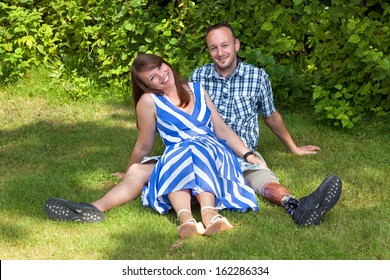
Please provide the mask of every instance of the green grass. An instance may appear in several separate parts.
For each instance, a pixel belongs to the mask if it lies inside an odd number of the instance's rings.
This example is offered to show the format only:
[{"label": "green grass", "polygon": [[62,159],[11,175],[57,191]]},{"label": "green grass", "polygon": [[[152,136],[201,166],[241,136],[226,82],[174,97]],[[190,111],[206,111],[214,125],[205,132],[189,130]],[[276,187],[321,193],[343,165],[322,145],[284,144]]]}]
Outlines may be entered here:
[{"label": "green grass", "polygon": [[[390,133],[389,119],[372,118],[365,120],[352,130],[344,131],[315,122],[312,114],[300,108],[279,110],[298,145],[314,144],[323,148],[317,155],[301,156],[289,154],[276,137],[262,124],[260,150],[270,166],[293,194],[300,198],[315,189],[327,174],[337,174],[343,181],[344,190],[340,201],[332,211],[326,214],[321,225],[317,227],[301,229],[296,227],[292,220],[281,207],[271,205],[259,197],[260,212],[238,213],[223,211],[234,226],[234,230],[211,237],[197,237],[183,241],[178,238],[174,212],[161,216],[151,209],[142,207],[140,200],[116,208],[106,213],[106,222],[98,224],[61,223],[49,220],[44,211],[44,201],[51,197],[60,197],[78,201],[93,201],[99,198],[119,181],[113,174],[125,168],[137,135],[132,107],[119,101],[98,99],[74,102],[66,98],[61,86],[48,79],[45,70],[33,71],[25,78],[16,84],[0,88],[0,258],[12,260],[87,259],[99,260],[136,259],[177,259],[181,260],[200,259],[226,259],[305,260],[314,259],[335,260],[348,259],[381,260],[390,258],[390,205],[389,201]],[[154,153],[161,153],[162,147],[159,142]],[[199,209],[195,209],[195,218],[199,217]]]}]

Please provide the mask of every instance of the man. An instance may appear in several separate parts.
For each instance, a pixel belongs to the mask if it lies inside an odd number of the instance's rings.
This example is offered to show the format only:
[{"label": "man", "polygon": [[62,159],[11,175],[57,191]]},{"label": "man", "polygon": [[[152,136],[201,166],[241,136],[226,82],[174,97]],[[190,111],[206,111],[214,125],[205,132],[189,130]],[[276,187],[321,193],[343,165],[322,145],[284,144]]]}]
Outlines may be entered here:
[{"label": "man", "polygon": [[[341,180],[335,175],[327,177],[315,191],[309,195],[298,200],[281,184],[273,172],[268,167],[255,166],[245,162],[249,157],[256,156],[264,160],[256,150],[258,143],[259,132],[258,113],[262,116],[266,124],[277,136],[290,152],[297,154],[315,154],[319,147],[310,145],[301,147],[296,146],[281,117],[274,107],[271,85],[267,75],[264,70],[242,62],[237,55],[240,45],[239,41],[230,25],[226,24],[218,24],[209,27],[206,33],[207,47],[214,63],[205,65],[195,70],[189,80],[200,82],[207,91],[225,122],[230,126],[253,152],[247,154],[238,160],[244,173],[246,182],[260,195],[272,203],[283,206],[292,217],[295,223],[300,226],[319,225],[323,214],[331,209],[339,200],[342,189]],[[148,182],[154,166],[155,159],[148,160],[140,164],[134,158],[130,158],[127,171],[122,181],[100,199],[92,204],[83,202],[79,203],[72,202],[62,199],[50,199],[46,201],[45,209],[50,217],[57,220],[75,220],[85,222],[96,222],[105,220],[103,212],[111,209],[116,206],[130,201],[138,197],[144,185]]]}]

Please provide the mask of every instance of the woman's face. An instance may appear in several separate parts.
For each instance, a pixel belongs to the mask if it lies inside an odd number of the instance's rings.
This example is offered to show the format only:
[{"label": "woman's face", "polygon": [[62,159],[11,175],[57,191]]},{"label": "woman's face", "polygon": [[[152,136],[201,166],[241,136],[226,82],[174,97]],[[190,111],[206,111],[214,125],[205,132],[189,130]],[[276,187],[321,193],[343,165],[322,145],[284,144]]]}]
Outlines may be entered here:
[{"label": "woman's face", "polygon": [[161,65],[154,68],[150,70],[143,71],[139,73],[139,76],[144,83],[147,87],[153,90],[158,90],[164,92],[164,90],[171,87],[175,85],[175,83],[173,73],[171,69],[167,64],[163,63]]}]

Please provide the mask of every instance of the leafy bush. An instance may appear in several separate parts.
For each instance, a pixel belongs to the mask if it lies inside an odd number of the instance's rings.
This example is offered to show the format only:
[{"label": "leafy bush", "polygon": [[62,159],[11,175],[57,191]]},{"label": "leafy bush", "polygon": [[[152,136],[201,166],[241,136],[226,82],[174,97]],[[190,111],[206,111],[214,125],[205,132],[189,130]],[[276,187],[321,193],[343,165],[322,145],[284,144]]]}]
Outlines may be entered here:
[{"label": "leafy bush", "polygon": [[389,97],[390,59],[388,48],[390,41],[389,17],[390,5],[384,2],[375,8],[383,14],[383,18],[375,11],[372,5],[373,1],[367,1],[365,7],[359,7],[359,1],[349,1],[351,3],[327,7],[315,10],[311,7],[310,12],[313,18],[308,22],[310,30],[308,37],[309,54],[307,56],[307,79],[313,83],[313,100],[315,100],[315,109],[320,119],[328,118],[334,125],[339,125],[350,128],[363,117],[364,113],[372,111],[382,114],[389,111],[390,107]]},{"label": "leafy bush", "polygon": [[55,41],[51,27],[42,20],[42,9],[33,8],[29,9],[24,7],[14,6],[9,6],[1,1],[0,6],[0,35],[2,39],[0,42],[0,77],[7,82],[14,78],[23,76],[26,69],[48,59],[47,53],[52,52],[56,47],[54,43]]},{"label": "leafy bush", "polygon": [[[368,113],[389,114],[390,104],[390,58],[388,49],[390,38],[390,6],[386,1],[358,0],[346,1],[336,0],[312,1],[296,0],[266,1],[246,0],[244,5],[242,1],[230,0],[195,1],[185,0],[138,0],[134,1],[116,0],[109,1],[81,0],[15,0],[0,3],[0,76],[3,82],[9,82],[15,77],[23,76],[25,69],[42,62],[52,69],[53,76],[62,81],[72,98],[78,99],[93,95],[127,95],[129,91],[129,70],[133,59],[139,52],[152,52],[162,55],[187,77],[198,66],[210,61],[205,44],[204,34],[208,25],[219,22],[228,22],[234,27],[241,42],[240,57],[250,63],[265,68],[273,84],[275,98],[281,103],[294,104],[304,102],[313,106],[319,120],[326,120],[333,125],[350,128]],[[108,90],[96,90],[103,87]]]}]

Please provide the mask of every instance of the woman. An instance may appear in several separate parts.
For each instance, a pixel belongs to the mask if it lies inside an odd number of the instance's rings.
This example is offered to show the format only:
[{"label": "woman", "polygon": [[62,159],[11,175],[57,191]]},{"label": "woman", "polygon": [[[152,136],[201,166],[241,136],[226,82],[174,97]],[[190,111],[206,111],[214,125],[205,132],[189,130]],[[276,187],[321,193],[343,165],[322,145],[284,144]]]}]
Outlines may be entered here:
[{"label": "woman", "polygon": [[[236,158],[231,149],[239,156],[244,156],[250,163],[265,165],[261,160],[254,156],[234,132],[227,126],[219,115],[212,102],[199,83],[188,83],[183,81],[178,73],[172,69],[171,65],[158,56],[150,54],[142,54],[136,58],[132,66],[131,72],[134,103],[136,108],[137,124],[139,135],[131,157],[131,161],[140,161],[151,152],[157,130],[166,147],[164,152],[154,169],[149,184],[143,188],[142,199],[143,205],[152,207],[161,214],[166,213],[173,207],[177,214],[179,223],[178,232],[181,238],[205,234],[209,236],[215,233],[233,228],[226,218],[218,214],[218,209],[226,208],[231,210],[244,211],[249,209],[258,210],[256,197],[252,189],[246,185]],[[200,204],[202,223],[197,223],[191,213],[191,196],[195,196]]]}]

